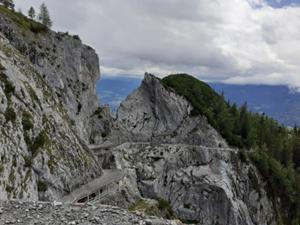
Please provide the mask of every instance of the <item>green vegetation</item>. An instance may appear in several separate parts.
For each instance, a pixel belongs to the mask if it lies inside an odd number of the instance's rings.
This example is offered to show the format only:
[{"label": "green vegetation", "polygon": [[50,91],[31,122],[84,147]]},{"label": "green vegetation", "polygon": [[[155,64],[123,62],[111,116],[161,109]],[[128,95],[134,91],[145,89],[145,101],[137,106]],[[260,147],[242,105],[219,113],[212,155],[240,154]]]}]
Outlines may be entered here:
[{"label": "green vegetation", "polygon": [[169,219],[175,219],[174,213],[170,204],[170,203],[164,200],[159,198],[156,202],[152,200],[146,200],[142,199],[138,201],[131,206],[129,207],[129,211],[139,211],[151,216],[157,216]]},{"label": "green vegetation", "polygon": [[39,149],[43,148],[49,145],[50,144],[50,140],[48,136],[45,131],[41,131],[37,137],[31,142],[27,136],[25,136],[25,140],[27,144],[29,149],[31,152],[33,156],[33,159],[37,154]]},{"label": "green vegetation", "polygon": [[[239,158],[246,163],[253,163],[257,167],[267,184],[266,186],[269,196],[273,201],[276,208],[279,208],[278,212],[278,221],[282,221],[283,224],[297,224],[300,217],[300,175],[298,175],[300,171],[300,128],[296,127],[292,129],[285,127],[264,114],[253,113],[248,110],[246,102],[241,108],[231,104],[225,100],[223,95],[219,95],[208,85],[187,74],[178,74],[169,76],[161,80],[163,85],[168,88],[185,97],[194,108],[190,116],[200,115],[204,115],[208,121],[227,141],[231,146],[240,147]],[[258,183],[252,175],[253,183]],[[279,197],[281,202],[276,201]],[[254,151],[247,151],[250,149]]]},{"label": "green vegetation", "polygon": [[102,119],[102,113],[103,109],[100,107],[99,107],[95,110],[94,115],[96,116],[100,119]]},{"label": "green vegetation", "polygon": [[15,5],[13,1],[14,0],[0,0],[0,3],[5,7],[9,9],[10,9],[14,10]]},{"label": "green vegetation", "polygon": [[23,156],[25,164],[24,165],[25,167],[30,168],[32,167],[33,162],[32,161],[32,157],[30,156]]},{"label": "green vegetation", "polygon": [[26,131],[33,129],[33,122],[32,115],[28,112],[23,112],[22,119],[23,130],[24,129]]},{"label": "green vegetation", "polygon": [[30,19],[31,17],[32,21],[35,17],[37,15],[35,13],[35,9],[31,6],[29,10],[28,11],[28,15]]},{"label": "green vegetation", "polygon": [[14,188],[8,185],[7,185],[5,189],[8,194],[9,192],[9,194],[13,192]]},{"label": "green vegetation", "polygon": [[24,84],[26,88],[26,89],[30,96],[33,104],[34,104],[34,107],[36,107],[36,105],[42,106],[41,105],[41,104],[37,95],[35,91],[31,85],[27,82],[24,82]]},{"label": "green vegetation", "polygon": [[42,181],[39,180],[37,184],[38,190],[38,192],[46,192],[48,189],[48,184],[46,182]]},{"label": "green vegetation", "polygon": [[9,122],[10,121],[14,123],[16,120],[17,115],[16,114],[13,108],[10,107],[9,106],[5,112],[4,117],[5,115],[6,122]]},{"label": "green vegetation", "polygon": [[9,80],[7,76],[3,71],[6,69],[1,65],[0,72],[0,83],[3,83],[4,85],[4,92],[7,98],[9,99],[14,92],[15,91],[15,87]]},{"label": "green vegetation", "polygon": [[9,18],[13,21],[21,28],[25,30],[28,30],[34,33],[39,33],[46,32],[48,31],[48,27],[40,23],[28,18],[22,14],[18,12],[16,12],[5,7],[0,5],[0,13],[5,15],[5,16]]},{"label": "green vegetation", "polygon": [[50,158],[47,163],[49,169],[51,174],[54,174],[55,168],[57,168],[57,163],[54,156],[52,155],[50,155]]},{"label": "green vegetation", "polygon": [[174,219],[175,217],[173,210],[169,202],[161,198],[159,198],[157,199],[158,203],[158,209],[162,212],[164,212],[165,216],[165,218],[170,219]]},{"label": "green vegetation", "polygon": [[51,21],[50,16],[47,6],[46,6],[44,2],[40,7],[40,14],[38,16],[39,21],[45,26],[49,28],[51,28],[52,24],[52,19]]}]

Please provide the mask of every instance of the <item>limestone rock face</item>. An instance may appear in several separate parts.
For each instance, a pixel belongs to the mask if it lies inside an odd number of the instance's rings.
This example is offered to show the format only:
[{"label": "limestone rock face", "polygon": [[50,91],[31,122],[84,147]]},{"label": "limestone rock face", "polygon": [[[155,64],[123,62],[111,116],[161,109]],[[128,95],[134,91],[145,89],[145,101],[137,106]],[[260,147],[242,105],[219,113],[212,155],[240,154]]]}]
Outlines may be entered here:
[{"label": "limestone rock face", "polygon": [[208,146],[227,146],[226,142],[222,139],[216,131],[209,125],[204,117],[198,116],[192,117],[191,115],[192,105],[183,97],[178,95],[164,87],[159,79],[147,73],[140,87],[130,95],[121,104],[117,112],[117,119],[131,134],[133,140],[142,141],[149,141],[159,143],[178,143],[201,144]]},{"label": "limestone rock face", "polygon": [[129,131],[135,142],[124,143],[113,150],[116,166],[124,171],[126,175],[121,186],[127,194],[129,201],[140,196],[153,199],[162,198],[170,203],[176,215],[184,221],[194,221],[200,224],[213,225],[217,224],[228,225],[252,225],[256,224],[265,225],[276,224],[274,209],[263,188],[263,184],[254,166],[247,162],[241,162],[239,150],[228,147],[225,141],[207,121],[204,117],[191,115],[192,105],[184,98],[178,95],[171,89],[165,87],[159,79],[151,75],[146,74],[145,78],[140,87],[135,91],[121,104],[117,114],[118,122]]},{"label": "limestone rock face", "polygon": [[167,200],[171,205],[176,215],[183,221],[194,221],[200,224],[215,225],[213,224],[232,225],[250,225],[259,224],[261,225],[276,224],[271,203],[269,202],[265,191],[261,188],[262,182],[259,178],[254,167],[240,161],[237,150],[232,149],[226,149],[208,148],[190,145],[178,144],[168,144],[156,145],[143,143],[139,144],[128,143],[117,147],[114,151],[117,167],[121,169],[127,174],[122,185],[127,194],[135,198],[138,192],[142,197],[153,199],[161,198]]},{"label": "limestone rock face", "polygon": [[35,33],[25,29],[5,15],[0,14],[0,30],[15,48],[32,63],[33,67],[44,77],[48,84],[54,91],[66,109],[71,119],[76,126],[78,135],[88,144],[92,131],[90,124],[90,117],[93,116],[99,105],[98,99],[96,93],[96,81],[100,78],[99,60],[95,50],[82,43],[78,36],[72,36],[66,33],[57,33],[52,31]]},{"label": "limestone rock face", "polygon": [[1,34],[0,39],[0,58],[1,62],[0,81],[0,153],[1,158],[0,167],[0,199],[12,199],[35,200],[40,199],[45,200],[58,199],[63,195],[71,190],[97,176],[101,175],[101,168],[93,152],[89,151],[85,144],[79,137],[76,132],[76,127],[60,98],[55,94],[55,90],[49,85],[45,76],[31,64],[29,60],[25,57],[10,44],[10,41]]}]

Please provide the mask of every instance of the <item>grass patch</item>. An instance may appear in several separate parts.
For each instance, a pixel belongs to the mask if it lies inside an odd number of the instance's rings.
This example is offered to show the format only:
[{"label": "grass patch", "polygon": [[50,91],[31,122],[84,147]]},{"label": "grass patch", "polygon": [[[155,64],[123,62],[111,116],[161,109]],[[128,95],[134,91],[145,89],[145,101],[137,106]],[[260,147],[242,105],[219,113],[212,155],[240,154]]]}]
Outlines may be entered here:
[{"label": "grass patch", "polygon": [[41,33],[48,32],[49,30],[46,26],[38,22],[28,18],[22,14],[18,12],[8,9],[3,6],[0,6],[0,13],[4,15],[10,19],[14,22],[21,28],[24,30],[27,30],[32,32],[33,33]]},{"label": "grass patch", "polygon": [[168,201],[163,200],[163,199],[160,198],[155,201],[156,200],[146,200],[142,199],[138,201],[132,205],[127,209],[130,211],[139,211],[144,213],[147,215],[161,217],[168,219],[176,219],[176,218],[173,211],[171,206]]}]

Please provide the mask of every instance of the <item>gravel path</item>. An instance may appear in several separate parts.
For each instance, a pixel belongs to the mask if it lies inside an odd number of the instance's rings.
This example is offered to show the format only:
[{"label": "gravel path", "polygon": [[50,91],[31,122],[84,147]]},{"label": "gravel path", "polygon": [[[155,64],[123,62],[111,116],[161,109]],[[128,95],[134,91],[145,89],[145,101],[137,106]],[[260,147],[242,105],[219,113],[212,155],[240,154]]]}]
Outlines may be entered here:
[{"label": "gravel path", "polygon": [[60,203],[40,203],[42,202],[35,203],[11,201],[12,202],[0,202],[0,224],[3,225],[8,224],[31,225],[93,225],[97,224],[102,225],[129,225],[133,224],[140,225],[177,225],[182,224],[178,221],[169,221],[152,217],[146,217],[137,213],[130,213],[126,210],[111,206],[101,205],[98,206],[89,204],[85,205],[63,205]]}]

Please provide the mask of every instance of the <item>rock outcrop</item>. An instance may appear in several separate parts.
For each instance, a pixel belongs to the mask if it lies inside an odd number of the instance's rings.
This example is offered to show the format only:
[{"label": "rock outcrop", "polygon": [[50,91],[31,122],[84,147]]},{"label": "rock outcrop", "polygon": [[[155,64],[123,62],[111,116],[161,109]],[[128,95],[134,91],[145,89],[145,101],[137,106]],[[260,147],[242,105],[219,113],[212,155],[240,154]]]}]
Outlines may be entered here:
[{"label": "rock outcrop", "polygon": [[140,197],[156,199],[161,198],[169,202],[177,216],[184,221],[191,221],[201,224],[213,225],[217,224],[228,225],[252,225],[256,224],[265,225],[276,224],[273,208],[263,188],[263,183],[254,166],[241,160],[239,150],[228,147],[225,140],[210,126],[205,118],[201,116],[195,116],[191,114],[193,107],[185,98],[176,94],[172,89],[165,87],[159,79],[147,73],[140,87],[123,102],[118,110],[117,116],[118,120],[131,134],[136,143],[126,143],[115,148],[113,152],[116,162],[116,166],[127,174],[122,184],[122,188],[128,195],[127,199],[136,199]]},{"label": "rock outcrop", "polygon": [[120,123],[131,134],[132,140],[141,141],[149,141],[157,143],[179,143],[196,144],[210,146],[220,146],[227,147],[226,143],[212,127],[207,123],[206,118],[199,116],[191,116],[192,106],[185,98],[176,94],[172,91],[163,86],[162,82],[154,76],[149,74],[146,74],[141,86],[130,95],[121,104],[117,112],[117,118]]},{"label": "rock outcrop", "polygon": [[19,24],[18,21],[4,13],[0,13],[0,30],[10,42],[12,46],[31,62],[35,70],[42,75],[63,104],[70,118],[75,125],[78,134],[87,144],[93,134],[95,140],[101,141],[101,132],[99,137],[95,137],[95,133],[92,128],[96,121],[91,122],[91,118],[99,109],[99,104],[96,92],[96,82],[100,77],[99,60],[95,50],[90,47],[83,44],[77,35],[72,36],[67,33],[57,33],[50,30],[44,31],[35,30],[30,27],[28,28],[23,25],[25,19],[21,17]]},{"label": "rock outcrop", "polygon": [[18,52],[2,34],[0,37],[0,48],[1,70],[0,78],[1,82],[0,89],[0,124],[1,128],[0,133],[1,176],[0,195],[0,199],[8,199],[12,198],[36,200],[39,199],[55,199],[79,185],[101,174],[101,168],[96,158],[74,131],[74,125],[63,105],[43,76],[31,65],[29,61]]},{"label": "rock outcrop", "polygon": [[180,144],[169,144],[157,145],[142,143],[131,144],[127,143],[120,146],[115,149],[115,156],[118,168],[122,169],[127,175],[122,185],[128,196],[132,196],[133,200],[140,197],[155,199],[162,198],[169,202],[173,209],[177,217],[184,221],[193,221],[200,224],[245,225],[261,224],[259,225],[276,224],[271,203],[269,202],[265,191],[259,186],[263,184],[258,176],[254,167],[246,163],[241,162],[238,152],[232,149],[226,149],[208,148],[196,146]]}]

